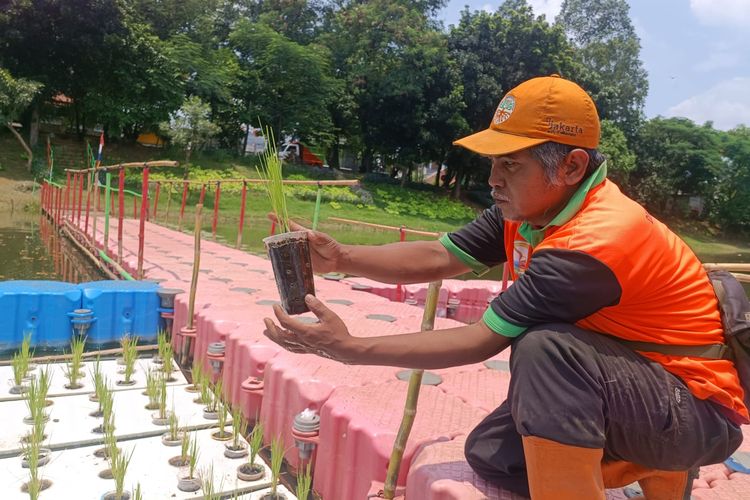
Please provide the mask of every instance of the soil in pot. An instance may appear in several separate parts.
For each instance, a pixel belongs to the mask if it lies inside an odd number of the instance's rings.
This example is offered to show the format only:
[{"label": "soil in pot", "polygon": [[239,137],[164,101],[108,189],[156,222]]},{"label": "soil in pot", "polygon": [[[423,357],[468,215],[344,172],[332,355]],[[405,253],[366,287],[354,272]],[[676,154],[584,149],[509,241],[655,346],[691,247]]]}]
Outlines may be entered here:
[{"label": "soil in pot", "polygon": [[[34,417],[30,415],[27,416],[23,418],[23,423],[27,424],[28,425],[33,425],[34,423]],[[45,423],[49,421],[49,415],[45,414],[44,415],[42,421]]]},{"label": "soil in pot", "polygon": [[29,388],[27,385],[26,385],[20,384],[22,385],[15,385],[11,387],[9,392],[12,394],[23,394],[27,392]]},{"label": "soil in pot", "polygon": [[130,500],[131,498],[131,493],[127,491],[123,492],[121,496],[118,497],[115,491],[111,491],[106,493],[101,497],[101,500]]},{"label": "soil in pot", "polygon": [[79,389],[83,387],[83,384],[81,383],[71,384],[69,383],[64,385],[65,388],[71,390],[75,390]]},{"label": "soil in pot", "polygon": [[177,486],[180,491],[188,492],[192,492],[196,491],[200,489],[202,485],[200,479],[198,478],[179,477]]},{"label": "soil in pot", "polygon": [[258,464],[253,464],[245,463],[237,467],[237,476],[240,480],[247,481],[257,481],[263,478],[265,474],[265,470],[262,466]]},{"label": "soil in pot", "polygon": [[109,456],[109,452],[107,447],[103,447],[94,451],[93,455],[99,458],[108,458]]},{"label": "soil in pot", "polygon": [[99,400],[97,395],[95,394],[97,393],[93,393],[88,396],[89,401],[94,402],[98,402]]},{"label": "soil in pot", "polygon": [[164,445],[172,447],[181,445],[183,434],[182,432],[178,432],[175,440],[170,439],[170,434],[166,433],[162,435],[161,440]]},{"label": "soil in pot", "polygon": [[[52,486],[52,481],[47,479],[42,479],[40,482],[40,491],[46,490]],[[21,491],[24,493],[28,493],[29,491],[28,483],[24,483],[21,487]]]},{"label": "soil in pot", "polygon": [[103,412],[101,410],[97,409],[89,413],[89,416],[96,418],[99,418],[103,416]]},{"label": "soil in pot", "polygon": [[112,469],[108,468],[104,470],[103,470],[98,473],[98,477],[106,480],[110,480],[113,479],[113,475],[111,470]]},{"label": "soil in pot", "polygon": [[183,467],[188,465],[189,463],[189,457],[176,456],[171,458],[168,461],[169,465],[176,467]]},{"label": "soil in pot", "polygon": [[216,411],[208,411],[210,410],[204,408],[203,415],[204,418],[208,420],[218,420],[218,412]]},{"label": "soil in pot", "polygon": [[[47,464],[50,460],[51,450],[48,448],[40,448],[38,457],[37,466],[42,466]],[[28,456],[22,456],[21,464],[23,468],[29,468]]]},{"label": "soil in pot", "polygon": [[144,408],[148,410],[155,410],[159,409],[159,403],[149,403],[145,405]]},{"label": "soil in pot", "polygon": [[267,237],[263,240],[270,258],[283,309],[289,314],[299,314],[310,311],[304,300],[305,295],[315,293],[311,260],[306,231],[296,231]]},{"label": "soil in pot", "polygon": [[166,412],[165,411],[163,419],[159,414],[159,412],[156,412],[151,415],[152,419],[152,424],[160,426],[164,426],[168,425],[171,412]]},{"label": "soil in pot", "polygon": [[238,447],[234,448],[233,443],[226,443],[225,445],[224,456],[231,459],[238,459],[247,456],[248,452],[247,446],[244,442],[240,441]]},{"label": "soil in pot", "polygon": [[196,393],[200,392],[200,388],[194,384],[192,384],[185,387],[185,391],[191,393]]},{"label": "soil in pot", "polygon": [[227,441],[233,438],[233,437],[232,433],[225,430],[223,432],[221,431],[217,431],[212,433],[211,436],[214,440],[221,441]]},{"label": "soil in pot", "polygon": [[267,493],[260,497],[260,500],[285,500],[286,496],[282,493]]},{"label": "soil in pot", "polygon": [[[20,439],[21,443],[27,444],[30,440],[32,438],[28,435],[25,435]],[[43,434],[42,441],[44,441],[48,439],[48,435],[47,434]]]},{"label": "soil in pot", "polygon": [[132,379],[130,381],[120,380],[116,381],[116,384],[119,386],[131,386],[136,384],[136,381]]}]

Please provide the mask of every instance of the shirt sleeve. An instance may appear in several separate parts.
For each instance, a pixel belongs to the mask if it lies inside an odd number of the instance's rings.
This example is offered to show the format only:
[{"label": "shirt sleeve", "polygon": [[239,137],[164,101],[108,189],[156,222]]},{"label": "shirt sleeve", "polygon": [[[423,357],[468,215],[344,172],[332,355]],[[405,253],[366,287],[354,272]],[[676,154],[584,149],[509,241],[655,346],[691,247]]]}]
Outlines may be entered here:
[{"label": "shirt sleeve", "polygon": [[457,231],[447,234],[439,239],[442,244],[465,264],[471,268],[475,275],[479,276],[485,273],[491,268],[506,261],[504,246],[504,236],[502,215],[497,207],[493,206],[487,209],[474,221],[466,225]]},{"label": "shirt sleeve", "polygon": [[621,298],[622,290],[614,272],[601,261],[583,252],[557,249],[545,249],[534,253],[530,266],[510,288],[493,300],[483,317],[484,322],[495,332],[510,337],[518,336],[531,326],[548,323],[574,323],[605,307],[616,305]]}]

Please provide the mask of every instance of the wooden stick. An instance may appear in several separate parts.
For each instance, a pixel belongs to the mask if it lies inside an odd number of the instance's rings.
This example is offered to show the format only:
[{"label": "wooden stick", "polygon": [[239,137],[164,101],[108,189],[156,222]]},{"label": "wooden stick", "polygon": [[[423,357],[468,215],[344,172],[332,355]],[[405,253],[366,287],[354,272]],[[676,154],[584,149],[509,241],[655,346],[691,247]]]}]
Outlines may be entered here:
[{"label": "wooden stick", "polygon": [[[217,179],[204,181],[194,180],[193,181],[187,180],[166,179],[158,181],[164,183],[171,183],[204,184],[209,185],[219,183],[223,184],[230,183],[244,183],[261,184],[269,182],[261,179],[251,179],[232,178],[230,179]],[[293,180],[282,180],[283,184],[296,185],[346,186],[358,185],[361,182],[358,180],[337,180],[327,181],[323,180],[319,181]]]},{"label": "wooden stick", "polygon": [[[423,373],[423,370],[413,370],[409,382],[406,402],[405,403],[404,412],[398,433],[395,440],[388,467],[385,481],[383,498],[390,500],[394,498],[401,462],[411,429],[416,416],[417,406]],[[429,284],[421,327],[421,331],[428,331],[433,330],[437,303],[441,286],[441,281],[436,281]]]},{"label": "wooden stick", "polygon": [[373,223],[364,222],[342,218],[336,217],[328,217],[329,220],[351,224],[360,225],[376,228],[399,231],[405,233],[415,234],[419,235],[439,237],[441,233],[417,230],[401,227],[391,226]]},{"label": "wooden stick", "polygon": [[[194,247],[194,258],[190,292],[189,297],[187,323],[186,327],[189,329],[194,329],[194,311],[196,294],[200,267],[201,237],[201,216],[203,205],[197,204],[195,210]],[[190,349],[191,337],[183,337],[183,341],[182,350],[180,358],[180,363],[184,365],[188,360]]]},{"label": "wooden stick", "polygon": [[73,172],[82,173],[94,171],[100,171],[117,170],[121,168],[142,168],[165,167],[178,167],[180,162],[167,160],[161,160],[159,161],[139,162],[116,164],[118,165],[102,166],[97,168],[81,169],[65,169],[66,172]]}]

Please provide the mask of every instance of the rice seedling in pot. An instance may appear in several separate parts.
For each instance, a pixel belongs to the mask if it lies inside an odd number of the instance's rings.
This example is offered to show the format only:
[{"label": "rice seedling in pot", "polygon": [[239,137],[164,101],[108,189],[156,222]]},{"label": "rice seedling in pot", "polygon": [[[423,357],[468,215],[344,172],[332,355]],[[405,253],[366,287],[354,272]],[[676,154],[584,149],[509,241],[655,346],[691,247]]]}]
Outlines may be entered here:
[{"label": "rice seedling in pot", "polygon": [[271,491],[262,498],[270,500],[275,500],[283,498],[285,497],[277,492],[277,491],[280,480],[280,472],[284,457],[284,453],[283,440],[281,436],[277,436],[272,439],[271,446],[271,462],[270,466],[271,470]]},{"label": "rice seedling in pot", "polygon": [[197,435],[191,439],[187,458],[188,460],[187,468],[183,472],[178,478],[178,489],[188,492],[197,491],[201,486],[201,479],[196,474],[196,469],[199,457],[199,449],[197,439]]},{"label": "rice seedling in pot", "polygon": [[94,393],[89,396],[89,400],[94,401],[94,402],[98,401],[98,394],[99,392],[97,388],[101,385],[103,377],[102,369],[101,364],[101,360],[99,355],[97,355],[93,363],[92,368],[90,371],[90,375],[94,386]]},{"label": "rice seedling in pot", "polygon": [[159,387],[158,390],[158,411],[152,415],[152,422],[156,425],[168,425],[167,398],[167,386],[165,374],[161,374],[158,378]]},{"label": "rice seedling in pot", "polygon": [[302,473],[298,475],[297,480],[297,484],[295,492],[298,500],[308,500],[309,494],[311,490],[312,479],[311,468],[311,463],[308,462],[307,466]]},{"label": "rice seedling in pot", "polygon": [[202,368],[200,362],[194,360],[191,370],[191,377],[192,383],[184,388],[188,392],[200,392],[200,382],[202,379]]},{"label": "rice seedling in pot", "polygon": [[212,434],[213,438],[220,441],[225,441],[231,439],[232,437],[230,433],[226,431],[226,425],[228,414],[228,410],[227,405],[220,401],[217,407],[217,417],[218,431]]},{"label": "rice seedling in pot", "polygon": [[248,461],[237,468],[237,475],[239,479],[246,481],[256,481],[262,478],[265,474],[265,469],[261,464],[255,463],[263,444],[264,429],[260,420],[256,419],[256,423],[249,437],[249,450]]},{"label": "rice seedling in pot", "polygon": [[182,439],[182,432],[179,427],[179,420],[173,405],[171,413],[168,416],[168,432],[161,436],[163,444],[170,446],[175,446],[179,445]]},{"label": "rice seedling in pot", "polygon": [[109,449],[109,454],[108,459],[112,476],[115,483],[115,490],[107,493],[103,496],[103,500],[129,500],[131,496],[130,492],[125,492],[124,485],[125,477],[135,449],[133,449],[128,453],[114,446]]},{"label": "rice seedling in pot", "polygon": [[247,419],[242,411],[241,407],[238,405],[232,409],[232,441],[225,444],[225,448],[224,455],[229,458],[241,458],[247,455],[247,445],[242,439],[242,434],[245,430],[247,426]]},{"label": "rice seedling in pot", "polygon": [[160,384],[161,373],[157,370],[149,369],[146,373],[146,385],[145,392],[148,398],[148,404],[144,407],[149,410],[155,410],[159,408]]},{"label": "rice seedling in pot", "polygon": [[70,362],[64,366],[65,374],[69,382],[65,387],[72,390],[81,388],[83,384],[79,384],[79,380],[83,374],[81,370],[83,365],[83,353],[85,348],[86,338],[84,337],[74,336],[72,339],[70,344],[71,354]]},{"label": "rice seedling in pot", "polygon": [[13,394],[22,394],[28,390],[28,385],[23,383],[27,370],[27,361],[18,353],[13,353],[11,360],[11,364],[13,376],[13,385],[10,391]]},{"label": "rice seedling in pot", "polygon": [[124,335],[121,340],[121,345],[123,353],[124,370],[123,368],[124,379],[117,382],[118,385],[132,385],[136,383],[132,380],[132,376],[135,370],[135,363],[138,357],[137,348],[137,344],[138,338],[128,335]]}]

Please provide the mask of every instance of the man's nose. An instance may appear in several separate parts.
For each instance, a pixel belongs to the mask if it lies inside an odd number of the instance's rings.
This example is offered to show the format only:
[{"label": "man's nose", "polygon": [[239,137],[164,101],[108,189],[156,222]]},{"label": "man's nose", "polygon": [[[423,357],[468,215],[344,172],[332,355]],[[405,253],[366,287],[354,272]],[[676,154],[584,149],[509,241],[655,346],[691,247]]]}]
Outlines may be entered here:
[{"label": "man's nose", "polygon": [[488,182],[491,187],[500,186],[504,186],[504,179],[500,172],[501,169],[495,167],[494,162],[488,179]]}]

